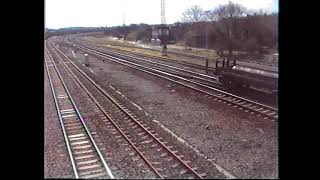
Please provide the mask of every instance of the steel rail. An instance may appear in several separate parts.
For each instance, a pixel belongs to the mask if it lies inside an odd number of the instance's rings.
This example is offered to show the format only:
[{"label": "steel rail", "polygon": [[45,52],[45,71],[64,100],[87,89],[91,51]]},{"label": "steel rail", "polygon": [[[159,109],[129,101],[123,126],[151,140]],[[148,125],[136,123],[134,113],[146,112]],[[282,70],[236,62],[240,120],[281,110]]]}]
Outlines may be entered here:
[{"label": "steel rail", "polygon": [[72,166],[75,176],[76,179],[80,178],[79,177],[75,164],[73,157],[73,154],[70,147],[70,143],[67,137],[67,136],[64,125],[62,121],[62,118],[60,110],[57,99],[55,89],[54,91],[53,84],[51,78],[51,74],[50,76],[48,65],[46,61],[45,64],[46,70],[50,84],[52,94],[53,94],[55,106],[57,110],[57,115],[58,113],[59,120],[62,130],[66,144],[69,156]]},{"label": "steel rail", "polygon": [[[200,76],[207,78],[212,79],[215,81],[217,81],[218,78],[213,76],[211,76],[204,74],[196,72],[181,68],[165,64],[157,62],[155,62],[142,58],[133,56],[126,54],[122,54],[113,50],[100,49],[100,48],[95,47],[95,50],[97,50],[108,53],[113,53],[120,56],[125,57],[127,57],[141,61],[143,61],[147,62],[151,64],[161,65],[162,66],[167,67],[181,71],[183,71],[192,74]],[[196,78],[201,78],[199,77],[193,77]],[[201,80],[203,80],[202,78]]]},{"label": "steel rail", "polygon": [[[215,62],[217,60],[215,59],[203,56],[188,53],[184,53],[172,51],[168,50],[168,54],[169,53],[194,59],[207,60],[211,62]],[[184,64],[184,65],[198,68],[203,69],[205,70],[205,66],[191,63],[177,61],[176,63],[180,64]],[[259,65],[262,65],[272,67],[276,67],[273,65],[271,65],[267,63],[253,62],[248,60],[240,59],[241,60],[236,60],[241,64],[242,62],[247,63],[255,63]],[[161,60],[164,60],[160,58],[155,56],[143,54],[144,53],[135,52],[127,50],[122,50],[129,53],[133,53],[139,55],[147,56]],[[82,40],[82,39],[78,41],[80,41],[97,44],[110,48],[103,43],[99,41]],[[277,72],[279,71],[272,70],[262,69],[264,68],[253,67],[245,65],[242,64],[241,66],[247,67],[254,68],[265,71],[273,73]],[[159,50],[153,48],[149,48],[141,47],[134,46],[133,48],[141,49],[145,49],[150,50],[155,52],[159,52]],[[115,46],[127,47],[129,46],[117,45]],[[213,70],[216,68],[209,67],[208,69]],[[111,48],[114,49],[116,48]]]},{"label": "steel rail", "polygon": [[96,83],[79,68],[64,54],[57,48],[56,49],[76,68],[76,69],[82,74],[93,84],[108,98],[120,109],[128,116],[146,132],[147,132],[149,136],[150,136],[159,144],[166,150],[174,157],[184,166],[190,171],[194,174],[199,178],[202,179],[202,176],[195,171],[172,151],[162,142],[150,132],[145,128],[144,128],[142,124],[138,121],[129,113],[124,108],[120,106],[118,102],[112,97],[102,88]]},{"label": "steel rail", "polygon": [[[51,57],[50,53],[48,53],[50,57],[58,75],[59,79],[60,79],[65,90],[68,95],[69,98],[72,104],[72,105],[76,111],[77,116],[79,117],[80,121],[84,128],[86,132],[98,155],[106,171],[111,179],[114,179],[114,177],[104,158],[98,147],[93,138],[90,132],[90,131],[86,125],[80,112],[75,104],[75,103],[71,95],[71,94],[68,89],[57,67],[54,62],[52,57]],[[48,49],[47,51],[49,52]]]},{"label": "steel rail", "polygon": [[[218,89],[195,82],[189,80],[184,78],[167,73],[147,67],[142,66],[138,64],[133,63],[129,61],[114,57],[110,56],[114,59],[115,59],[138,66],[142,67],[146,69],[150,69],[157,72],[171,76],[182,80],[196,84],[203,87],[208,88],[219,93],[230,96],[232,97],[227,99],[231,99],[236,98],[246,102],[246,103],[250,103],[255,105],[257,105],[252,107],[254,107],[259,106],[276,112],[277,114],[278,109],[271,107],[267,105],[256,102],[249,99],[244,98]],[[159,75],[157,75],[148,71],[143,70],[135,67],[130,66],[124,63],[123,63],[111,59],[107,57],[111,55],[106,55],[98,51],[92,50],[88,48],[75,44],[74,46],[92,53],[96,55],[107,59],[120,64],[149,73],[163,78],[163,76]],[[188,85],[186,85],[180,82],[176,82],[176,81],[169,78],[165,78],[169,80],[174,82],[202,92],[228,102],[238,106],[241,105],[228,100],[223,99],[218,96]],[[243,106],[242,107],[244,108],[258,113],[259,114],[270,117],[274,119],[278,119],[277,118],[276,116],[266,114],[257,110],[253,109],[250,108],[251,105],[247,107]]]},{"label": "steel rail", "polygon": [[[135,150],[139,155],[158,176],[163,179],[162,175],[158,172],[154,166],[150,163],[138,149],[129,139],[125,134],[120,128],[112,119],[108,114],[103,108],[97,100],[89,91],[70,69],[65,63],[62,59],[56,52],[54,49],[54,51],[57,56],[64,65],[68,71],[74,78],[78,83],[85,91],[88,95],[96,104],[103,113],[110,121],[116,128],[126,140]],[[56,46],[55,48],[57,48]]]},{"label": "steel rail", "polygon": [[[276,111],[277,111],[279,110],[275,108],[258,102],[253,101],[249,99],[238,96],[234,94],[229,93],[215,88],[210,87],[206,87],[208,88],[219,92],[225,94],[242,100],[245,101],[256,104],[257,105],[270,109]],[[76,44],[76,46],[84,48],[88,49],[86,50],[90,49],[97,52],[97,53],[105,55],[113,58],[116,59],[123,61],[127,61],[128,62],[127,60],[122,59],[118,57],[113,57],[109,55],[104,54],[98,50],[95,49],[97,48],[90,47],[90,48],[79,45]],[[138,64],[134,64],[138,66],[143,66]],[[149,67],[144,67],[146,68],[147,68]],[[129,63],[131,63],[130,61]]]}]

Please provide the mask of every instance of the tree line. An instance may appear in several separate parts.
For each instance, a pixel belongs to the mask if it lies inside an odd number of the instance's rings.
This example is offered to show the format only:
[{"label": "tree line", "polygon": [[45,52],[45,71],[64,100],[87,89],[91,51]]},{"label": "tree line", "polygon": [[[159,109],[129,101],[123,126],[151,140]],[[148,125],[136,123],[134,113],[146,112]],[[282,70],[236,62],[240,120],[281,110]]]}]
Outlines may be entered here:
[{"label": "tree line", "polygon": [[[203,47],[205,43],[204,42],[207,38],[209,48],[216,49],[220,54],[227,50],[229,56],[232,56],[233,51],[245,51],[251,53],[257,52],[262,54],[265,49],[277,49],[278,43],[278,13],[273,13],[269,14],[261,10],[259,11],[248,10],[239,4],[230,2],[227,4],[218,6],[217,8],[207,11],[203,11],[202,8],[198,6],[194,6],[184,12],[182,16],[182,22],[191,24],[191,26],[185,37],[185,43],[190,46]],[[207,36],[205,37],[205,31],[207,31]]]},{"label": "tree line", "polygon": [[[186,10],[182,14],[181,22],[169,24],[170,32],[169,42],[182,44],[188,47],[197,47],[215,49],[220,56],[233,56],[235,51],[245,52],[249,54],[254,54],[261,55],[267,50],[276,50],[278,46],[278,13],[266,13],[262,11],[257,11],[249,10],[239,4],[229,2],[228,4],[222,5],[208,11],[204,11],[200,6],[194,6]],[[127,26],[123,25],[124,26],[103,27],[87,29],[64,29],[54,32],[58,35],[61,35],[73,33],[92,32],[102,32],[108,36],[116,36],[116,37],[134,41],[141,41],[150,42],[152,37],[152,28],[159,25],[137,24],[131,24]]]},{"label": "tree line", "polygon": [[[229,2],[228,4],[222,5],[208,11],[204,11],[200,6],[194,6],[184,11],[180,22],[168,25],[170,28],[170,42],[175,43],[179,43],[191,47],[197,47],[214,49],[222,56],[234,56],[233,51],[239,51],[248,53],[252,55],[260,55],[269,50],[276,50],[278,46],[278,13],[268,13],[261,11],[263,10],[257,11],[249,10],[239,4]],[[128,26],[119,26],[106,28],[104,32],[107,35],[115,36],[121,38],[137,41],[139,40],[149,42],[151,41],[151,29],[157,25],[152,26],[145,24],[132,24]]]},{"label": "tree line", "polygon": [[44,35],[45,35],[45,39],[47,39],[54,36],[63,36],[71,34],[86,33],[100,32],[104,31],[105,28],[103,27],[69,27],[67,28],[51,29],[45,28]]}]

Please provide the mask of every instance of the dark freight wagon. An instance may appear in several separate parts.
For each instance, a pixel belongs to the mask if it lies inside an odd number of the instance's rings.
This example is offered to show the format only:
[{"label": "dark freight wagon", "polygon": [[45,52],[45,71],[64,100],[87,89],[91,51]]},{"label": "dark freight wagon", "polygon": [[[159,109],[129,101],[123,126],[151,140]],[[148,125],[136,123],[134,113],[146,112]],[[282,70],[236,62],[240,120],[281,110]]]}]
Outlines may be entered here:
[{"label": "dark freight wagon", "polygon": [[223,61],[218,61],[216,64],[216,72],[219,76],[219,81],[230,88],[237,89],[245,87],[246,88],[251,88],[266,92],[272,94],[276,94],[278,91],[278,73],[260,69],[238,65],[237,66],[235,61],[233,61],[230,64],[225,61],[221,60]]}]

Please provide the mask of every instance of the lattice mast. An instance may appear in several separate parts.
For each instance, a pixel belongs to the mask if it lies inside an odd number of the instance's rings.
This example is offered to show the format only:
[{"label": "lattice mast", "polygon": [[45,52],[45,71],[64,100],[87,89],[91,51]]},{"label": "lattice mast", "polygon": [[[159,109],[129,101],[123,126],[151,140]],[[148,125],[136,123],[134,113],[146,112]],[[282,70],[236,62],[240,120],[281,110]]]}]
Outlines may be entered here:
[{"label": "lattice mast", "polygon": [[123,12],[122,17],[122,21],[124,27],[125,25],[125,12]]},{"label": "lattice mast", "polygon": [[161,23],[165,25],[166,24],[165,11],[165,0],[161,0]]}]

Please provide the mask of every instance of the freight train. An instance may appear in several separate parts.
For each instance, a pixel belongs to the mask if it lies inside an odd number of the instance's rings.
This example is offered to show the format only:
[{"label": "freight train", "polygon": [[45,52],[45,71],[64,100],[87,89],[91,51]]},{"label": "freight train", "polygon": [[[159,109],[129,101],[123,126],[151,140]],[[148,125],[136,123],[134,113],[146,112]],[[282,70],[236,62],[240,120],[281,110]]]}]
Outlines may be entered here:
[{"label": "freight train", "polygon": [[215,74],[219,76],[219,81],[229,88],[234,89],[238,89],[249,88],[265,92],[266,93],[274,95],[277,95],[278,91],[278,73],[270,71],[239,65],[236,64],[236,60],[230,61],[225,59],[221,59],[216,61]]}]

